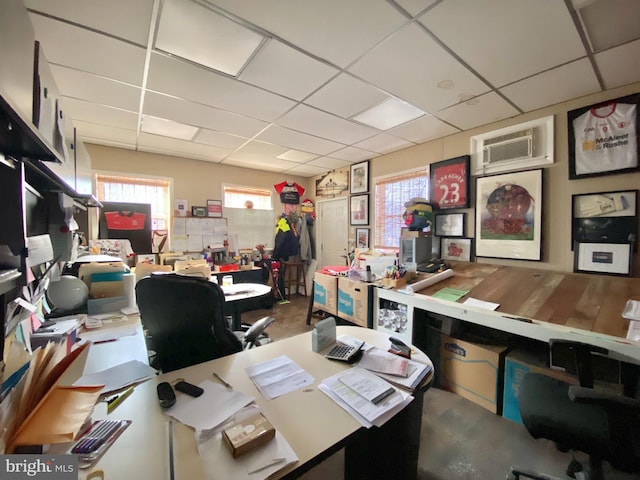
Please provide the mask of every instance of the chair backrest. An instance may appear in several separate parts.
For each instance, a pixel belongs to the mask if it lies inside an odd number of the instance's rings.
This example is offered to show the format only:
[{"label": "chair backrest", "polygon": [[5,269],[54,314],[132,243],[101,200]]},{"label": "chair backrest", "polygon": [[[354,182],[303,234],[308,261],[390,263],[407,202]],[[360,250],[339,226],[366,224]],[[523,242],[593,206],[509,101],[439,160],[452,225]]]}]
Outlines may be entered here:
[{"label": "chair backrest", "polygon": [[137,301],[143,325],[149,333],[153,347],[156,352],[158,365],[164,373],[241,351],[243,346],[234,333],[229,330],[224,317],[224,294],[218,285],[204,278],[182,276],[175,274],[151,275],[140,280],[136,286]]}]

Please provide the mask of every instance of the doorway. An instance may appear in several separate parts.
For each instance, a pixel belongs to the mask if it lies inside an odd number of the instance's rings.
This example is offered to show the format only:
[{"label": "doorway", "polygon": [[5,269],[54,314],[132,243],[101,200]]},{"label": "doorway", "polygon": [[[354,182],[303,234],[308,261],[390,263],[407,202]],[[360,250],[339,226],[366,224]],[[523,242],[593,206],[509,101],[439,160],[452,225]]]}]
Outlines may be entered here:
[{"label": "doorway", "polygon": [[318,268],[330,265],[345,265],[348,245],[348,202],[346,197],[341,197],[328,200],[319,200],[317,203],[317,223],[318,231],[317,248]]}]

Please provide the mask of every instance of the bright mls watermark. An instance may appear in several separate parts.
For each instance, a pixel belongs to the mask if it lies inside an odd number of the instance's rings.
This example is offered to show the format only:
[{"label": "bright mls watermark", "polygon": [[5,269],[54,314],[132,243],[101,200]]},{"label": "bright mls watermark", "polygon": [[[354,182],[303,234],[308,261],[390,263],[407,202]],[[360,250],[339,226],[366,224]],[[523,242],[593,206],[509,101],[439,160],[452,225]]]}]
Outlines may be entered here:
[{"label": "bright mls watermark", "polygon": [[55,480],[77,480],[78,476],[78,457],[75,455],[38,455],[30,454],[26,455],[18,454],[0,455],[0,480],[19,480],[34,479],[38,480],[42,479]]}]

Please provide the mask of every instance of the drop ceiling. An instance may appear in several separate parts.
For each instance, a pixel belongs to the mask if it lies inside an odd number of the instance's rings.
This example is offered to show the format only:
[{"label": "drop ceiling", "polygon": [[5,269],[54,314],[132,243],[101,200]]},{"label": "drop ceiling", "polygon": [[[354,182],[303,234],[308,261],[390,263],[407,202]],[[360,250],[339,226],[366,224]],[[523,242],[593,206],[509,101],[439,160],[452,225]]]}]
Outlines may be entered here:
[{"label": "drop ceiling", "polygon": [[640,2],[633,0],[140,0],[25,0],[34,27],[80,138],[87,142],[305,177],[309,177],[407,147],[585,95],[640,81]]}]

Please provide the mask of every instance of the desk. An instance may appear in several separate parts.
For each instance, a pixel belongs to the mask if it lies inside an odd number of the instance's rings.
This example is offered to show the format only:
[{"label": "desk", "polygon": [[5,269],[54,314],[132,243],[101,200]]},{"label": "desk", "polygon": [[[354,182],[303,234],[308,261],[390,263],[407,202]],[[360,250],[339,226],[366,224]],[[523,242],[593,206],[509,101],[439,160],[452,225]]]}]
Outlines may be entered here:
[{"label": "desk", "polygon": [[[131,425],[105,454],[93,468],[102,468],[107,479],[155,480],[168,478],[168,417],[163,414],[156,396],[156,383],[183,378],[195,385],[206,379],[214,380],[212,372],[216,372],[239,390],[253,397],[277,430],[281,432],[299,457],[299,462],[280,471],[274,478],[295,478],[345,446],[346,478],[416,478],[423,394],[432,379],[431,374],[420,389],[414,393],[415,399],[401,412],[381,428],[363,429],[353,417],[317,388],[318,384],[327,377],[350,367],[344,363],[327,360],[311,350],[311,334],[309,332],[276,342],[159,376],[136,387],[132,395],[110,414],[108,418],[133,420]],[[302,391],[296,391],[270,401],[263,398],[243,369],[266,360],[285,354],[315,378],[313,386]],[[174,443],[176,478],[195,480],[207,478],[198,455],[193,429],[174,421]],[[340,326],[337,334],[348,334],[381,347],[388,347],[388,337],[371,329]],[[103,418],[106,414],[106,405],[98,404],[95,409],[95,418]],[[417,351],[413,359],[426,361],[425,355]],[[78,372],[82,366],[74,366]],[[102,345],[113,345],[117,342]]]},{"label": "desk", "polygon": [[240,331],[242,327],[241,321],[242,305],[248,301],[258,299],[272,294],[271,287],[267,285],[254,283],[240,283],[221,287],[225,295],[225,302],[231,306],[233,320],[232,327],[232,331]]},{"label": "desk", "polygon": [[[377,288],[374,301],[374,329],[377,325],[380,298],[408,305],[408,321],[413,323],[415,309],[431,312],[544,342],[552,338],[559,338],[590,343],[609,349],[613,358],[637,364],[640,360],[640,343],[624,339],[629,322],[620,316],[628,299],[640,300],[640,278],[568,273],[528,268],[501,266],[468,262],[451,262],[454,276],[412,295]],[[445,286],[470,291],[456,303],[430,296]],[[468,297],[501,304],[495,312],[460,304]],[[531,323],[514,320],[510,316],[532,318]],[[417,339],[407,339],[420,345]]]}]

